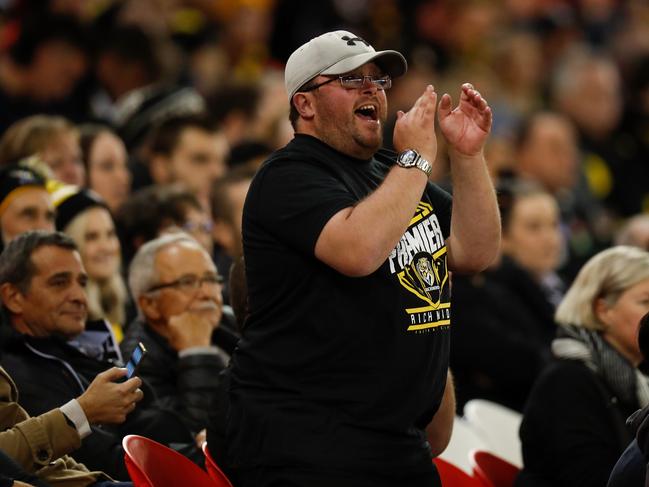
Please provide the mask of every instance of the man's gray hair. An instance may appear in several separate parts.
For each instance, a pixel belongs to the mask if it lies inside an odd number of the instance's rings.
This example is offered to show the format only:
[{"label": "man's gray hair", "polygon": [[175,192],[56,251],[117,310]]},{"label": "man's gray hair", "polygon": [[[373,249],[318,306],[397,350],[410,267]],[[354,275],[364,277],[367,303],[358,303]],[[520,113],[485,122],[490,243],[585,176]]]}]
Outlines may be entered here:
[{"label": "man's gray hair", "polygon": [[77,251],[77,247],[72,239],[62,232],[53,232],[42,230],[34,230],[23,233],[11,241],[4,250],[0,256],[0,284],[9,283],[13,284],[23,293],[27,292],[32,278],[37,271],[31,259],[33,253],[41,247],[52,246],[66,249],[72,251]]},{"label": "man's gray hair", "polygon": [[159,277],[155,263],[155,259],[158,253],[164,248],[170,245],[182,242],[189,242],[200,247],[200,244],[190,235],[183,232],[176,232],[163,235],[146,243],[140,247],[131,262],[129,269],[128,281],[131,294],[138,310],[138,313],[141,317],[141,312],[138,301],[139,297],[146,293],[149,289],[158,284]]}]

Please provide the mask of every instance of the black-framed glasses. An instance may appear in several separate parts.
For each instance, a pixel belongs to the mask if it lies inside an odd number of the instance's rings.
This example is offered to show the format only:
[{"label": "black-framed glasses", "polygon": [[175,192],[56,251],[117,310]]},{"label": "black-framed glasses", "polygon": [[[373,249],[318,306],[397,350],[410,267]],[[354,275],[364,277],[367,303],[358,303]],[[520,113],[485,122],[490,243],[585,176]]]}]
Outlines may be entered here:
[{"label": "black-framed glasses", "polygon": [[392,80],[390,76],[375,77],[373,76],[348,75],[344,76],[340,76],[332,78],[320,83],[306,87],[300,90],[302,92],[309,92],[334,81],[338,80],[343,88],[350,89],[359,89],[363,87],[367,81],[379,90],[386,90],[392,87]]},{"label": "black-framed glasses", "polygon": [[221,285],[224,281],[224,278],[218,274],[211,274],[200,277],[193,274],[188,274],[168,283],[163,283],[155,285],[148,289],[148,293],[160,290],[166,288],[174,288],[183,292],[194,292],[201,288],[201,287],[205,282],[213,286]]}]

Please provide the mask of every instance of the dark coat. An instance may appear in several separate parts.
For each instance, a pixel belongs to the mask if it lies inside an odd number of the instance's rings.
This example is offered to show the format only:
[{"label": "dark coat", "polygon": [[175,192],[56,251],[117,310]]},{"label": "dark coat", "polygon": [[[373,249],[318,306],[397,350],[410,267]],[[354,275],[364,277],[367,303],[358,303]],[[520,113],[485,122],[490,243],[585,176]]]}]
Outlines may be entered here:
[{"label": "dark coat", "polygon": [[617,460],[631,440],[631,435],[625,426],[625,419],[629,413],[628,409],[610,392],[601,379],[582,362],[567,360],[557,360],[548,367],[539,378],[531,394],[525,409],[520,431],[523,452],[524,468],[516,482],[516,487],[604,487]]},{"label": "dark coat", "polygon": [[[3,351],[2,364],[15,381],[20,391],[20,402],[30,415],[37,416],[81,395],[97,374],[116,364],[88,357],[61,339],[53,337],[47,338],[37,338],[14,334]],[[187,451],[189,456],[194,455],[193,459],[197,460],[201,457],[196,450],[192,436],[175,412],[160,407],[151,388],[143,384],[145,398],[127,418],[123,424],[113,427],[92,426],[92,434],[82,440],[81,447],[71,455],[92,470],[104,471],[116,479],[129,479],[124,463],[124,452],[121,446],[121,439],[126,434],[140,434],[165,444],[175,443],[192,446]]]},{"label": "dark coat", "polygon": [[141,361],[137,374],[153,388],[161,405],[178,413],[187,427],[195,434],[206,427],[210,404],[219,383],[219,373],[226,367],[226,356],[222,354],[195,354],[179,357],[177,352],[169,346],[166,340],[143,322],[136,320],[128,328],[124,339],[120,345],[124,357],[129,357],[138,342],[142,342],[147,351],[146,357]]},{"label": "dark coat", "polygon": [[534,382],[550,358],[550,345],[556,331],[553,315],[554,310],[541,288],[526,271],[505,256],[499,268],[473,276],[454,275],[452,286],[452,342],[450,358],[450,365],[453,372],[459,412],[468,400],[475,398],[485,398],[521,412]]},{"label": "dark coat", "polygon": [[637,411],[627,419],[627,426],[635,433],[635,437],[618,460],[609,479],[608,487],[649,487],[649,405]]}]

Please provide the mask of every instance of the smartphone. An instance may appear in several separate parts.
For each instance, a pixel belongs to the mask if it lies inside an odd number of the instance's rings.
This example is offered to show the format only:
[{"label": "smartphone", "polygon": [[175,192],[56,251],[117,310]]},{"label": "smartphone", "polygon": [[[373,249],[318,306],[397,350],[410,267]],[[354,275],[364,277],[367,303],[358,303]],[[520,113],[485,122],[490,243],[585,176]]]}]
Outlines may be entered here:
[{"label": "smartphone", "polygon": [[138,369],[139,364],[146,354],[147,352],[145,347],[140,341],[133,351],[126,365],[127,371],[127,379],[129,379],[135,375]]}]

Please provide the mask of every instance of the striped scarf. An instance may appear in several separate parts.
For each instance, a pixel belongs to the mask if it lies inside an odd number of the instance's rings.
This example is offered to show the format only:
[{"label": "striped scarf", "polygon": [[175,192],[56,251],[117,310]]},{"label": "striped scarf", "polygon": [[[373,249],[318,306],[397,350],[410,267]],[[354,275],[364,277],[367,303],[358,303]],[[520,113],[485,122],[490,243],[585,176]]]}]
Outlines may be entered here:
[{"label": "striped scarf", "polygon": [[557,337],[552,343],[552,352],[557,358],[581,361],[600,377],[612,393],[625,405],[633,409],[640,408],[649,405],[649,377],[645,376],[603,338],[599,332],[590,330],[577,326],[560,326]]}]

